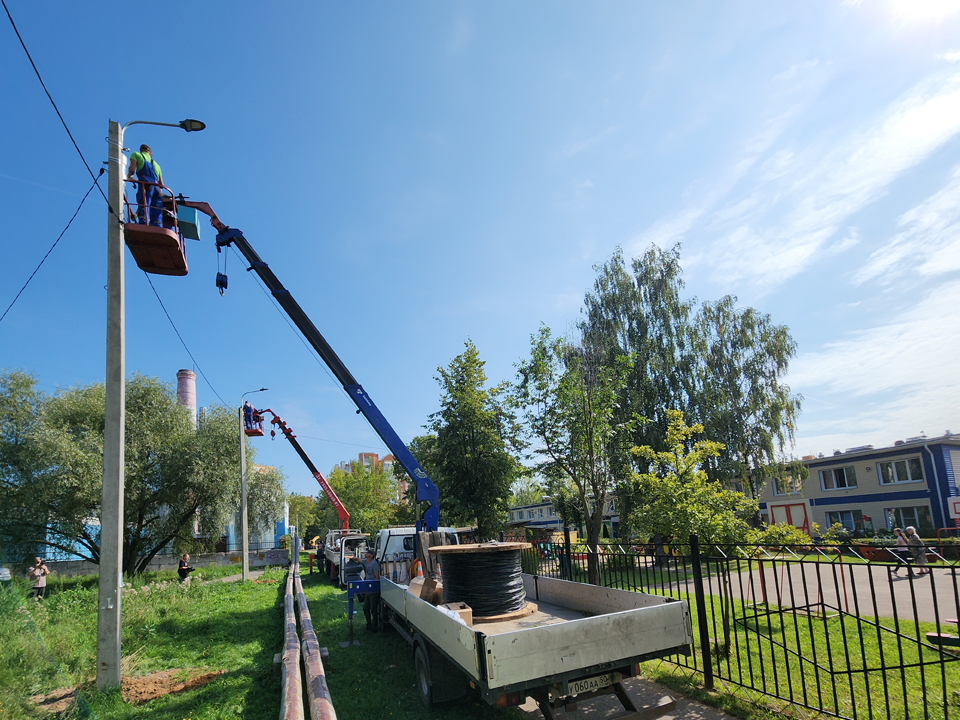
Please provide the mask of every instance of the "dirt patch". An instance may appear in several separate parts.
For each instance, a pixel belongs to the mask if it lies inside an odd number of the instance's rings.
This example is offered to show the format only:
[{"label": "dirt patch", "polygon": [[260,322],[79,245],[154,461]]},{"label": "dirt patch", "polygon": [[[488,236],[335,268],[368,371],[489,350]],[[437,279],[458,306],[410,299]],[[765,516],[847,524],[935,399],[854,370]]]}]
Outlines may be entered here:
[{"label": "dirt patch", "polygon": [[45,712],[58,715],[65,712],[70,709],[76,704],[78,697],[78,688],[74,687],[63,687],[46,694],[32,696],[30,700],[36,704],[37,708]]},{"label": "dirt patch", "polygon": [[266,580],[258,579],[249,581],[254,584],[277,585],[279,581],[277,580]]},{"label": "dirt patch", "polygon": [[128,704],[141,704],[168,694],[173,694],[201,687],[213,681],[226,672],[226,670],[209,671],[205,668],[189,668],[160,671],[137,677],[122,677],[121,682],[122,699]]}]

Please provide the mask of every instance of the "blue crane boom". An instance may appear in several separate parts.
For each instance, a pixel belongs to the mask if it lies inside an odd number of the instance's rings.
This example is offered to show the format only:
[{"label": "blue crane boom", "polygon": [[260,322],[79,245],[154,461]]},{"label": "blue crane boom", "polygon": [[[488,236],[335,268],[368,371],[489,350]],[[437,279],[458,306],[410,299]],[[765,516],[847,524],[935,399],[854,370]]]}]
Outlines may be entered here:
[{"label": "blue crane boom", "polygon": [[418,510],[417,530],[436,531],[439,525],[439,490],[383,415],[367,392],[353,376],[289,291],[282,284],[267,264],[261,259],[239,229],[229,227],[222,223],[207,203],[179,200],[179,205],[194,208],[208,215],[214,228],[218,231],[216,243],[218,249],[233,245],[249,263],[249,269],[257,274],[302,334],[333,373],[346,392],[415,484]]}]

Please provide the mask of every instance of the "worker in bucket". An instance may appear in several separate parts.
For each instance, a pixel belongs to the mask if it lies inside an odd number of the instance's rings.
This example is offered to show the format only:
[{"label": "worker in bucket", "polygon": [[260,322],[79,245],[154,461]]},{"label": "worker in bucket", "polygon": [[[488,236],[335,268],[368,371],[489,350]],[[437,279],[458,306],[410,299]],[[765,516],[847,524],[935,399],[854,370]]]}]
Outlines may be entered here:
[{"label": "worker in bucket", "polygon": [[255,411],[249,401],[245,401],[243,408],[245,430],[253,430],[253,416]]},{"label": "worker in bucket", "polygon": [[152,157],[152,150],[148,145],[142,144],[139,151],[131,154],[128,172],[129,177],[136,177],[139,182],[137,192],[137,216],[139,224],[147,224],[157,226],[162,226],[162,199],[160,189],[162,182],[162,172],[160,166]]}]

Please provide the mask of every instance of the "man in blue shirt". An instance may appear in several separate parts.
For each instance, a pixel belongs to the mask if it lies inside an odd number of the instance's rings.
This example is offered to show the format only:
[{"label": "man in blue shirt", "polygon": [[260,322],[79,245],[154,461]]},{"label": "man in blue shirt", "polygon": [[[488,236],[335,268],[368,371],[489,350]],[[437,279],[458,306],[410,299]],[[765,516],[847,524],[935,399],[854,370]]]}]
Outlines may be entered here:
[{"label": "man in blue shirt", "polygon": [[[374,633],[378,632],[379,624],[380,603],[379,590],[370,593],[366,593],[363,603],[363,608],[366,620],[366,627],[367,631]],[[371,580],[380,580],[380,566],[378,561],[374,559],[374,552],[368,548],[365,553],[363,561],[357,558],[364,570],[364,579],[369,581]]]},{"label": "man in blue shirt", "polygon": [[158,163],[153,160],[151,148],[147,145],[142,144],[139,151],[131,154],[128,172],[129,178],[135,176],[139,180],[137,192],[137,215],[139,224],[148,224],[147,213],[149,207],[149,225],[162,226],[162,199],[160,189],[162,182],[162,172]]}]

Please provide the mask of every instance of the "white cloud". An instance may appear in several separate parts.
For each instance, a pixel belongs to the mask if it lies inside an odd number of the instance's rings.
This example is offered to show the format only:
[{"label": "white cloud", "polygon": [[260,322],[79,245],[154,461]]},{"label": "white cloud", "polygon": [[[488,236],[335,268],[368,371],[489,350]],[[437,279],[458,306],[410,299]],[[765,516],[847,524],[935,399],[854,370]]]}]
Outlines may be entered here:
[{"label": "white cloud", "polygon": [[957,270],[960,266],[960,181],[960,166],[957,166],[945,187],[922,203],[902,215],[898,221],[898,226],[904,229],[870,255],[866,263],[854,276],[854,283],[859,284],[874,280],[885,283],[918,274],[927,277]]},{"label": "white cloud", "polygon": [[[947,331],[956,321],[956,308],[960,306],[960,281],[952,281],[929,291],[916,306],[902,311],[885,324],[851,334],[848,338],[825,345],[822,350],[800,355],[792,365],[788,381],[794,391],[820,399],[807,405],[804,414],[804,432],[798,446],[809,449],[821,437],[824,442],[835,436],[843,437],[851,445],[866,443],[882,444],[926,430],[930,434],[939,434],[948,428],[958,429],[956,408],[960,407],[960,377],[943,370],[955,365],[960,353],[960,334]],[[818,406],[823,398],[832,398],[843,409],[839,411]]]},{"label": "white cloud", "polygon": [[[922,161],[960,131],[960,74],[936,82],[924,83],[893,105],[868,130],[848,135],[829,148],[815,147],[800,153],[783,148],[759,165],[761,182],[753,190],[745,209],[742,199],[708,216],[722,229],[725,221],[736,219],[737,223],[713,243],[708,252],[716,279],[740,280],[763,287],[773,287],[801,272],[813,262],[849,217],[884,195],[890,184],[905,171]],[[832,250],[849,248],[851,242],[843,241]]]},{"label": "white cloud", "polygon": [[949,62],[955,62],[960,61],[960,50],[953,50],[955,51],[950,51],[939,56],[940,58],[945,60]]}]

